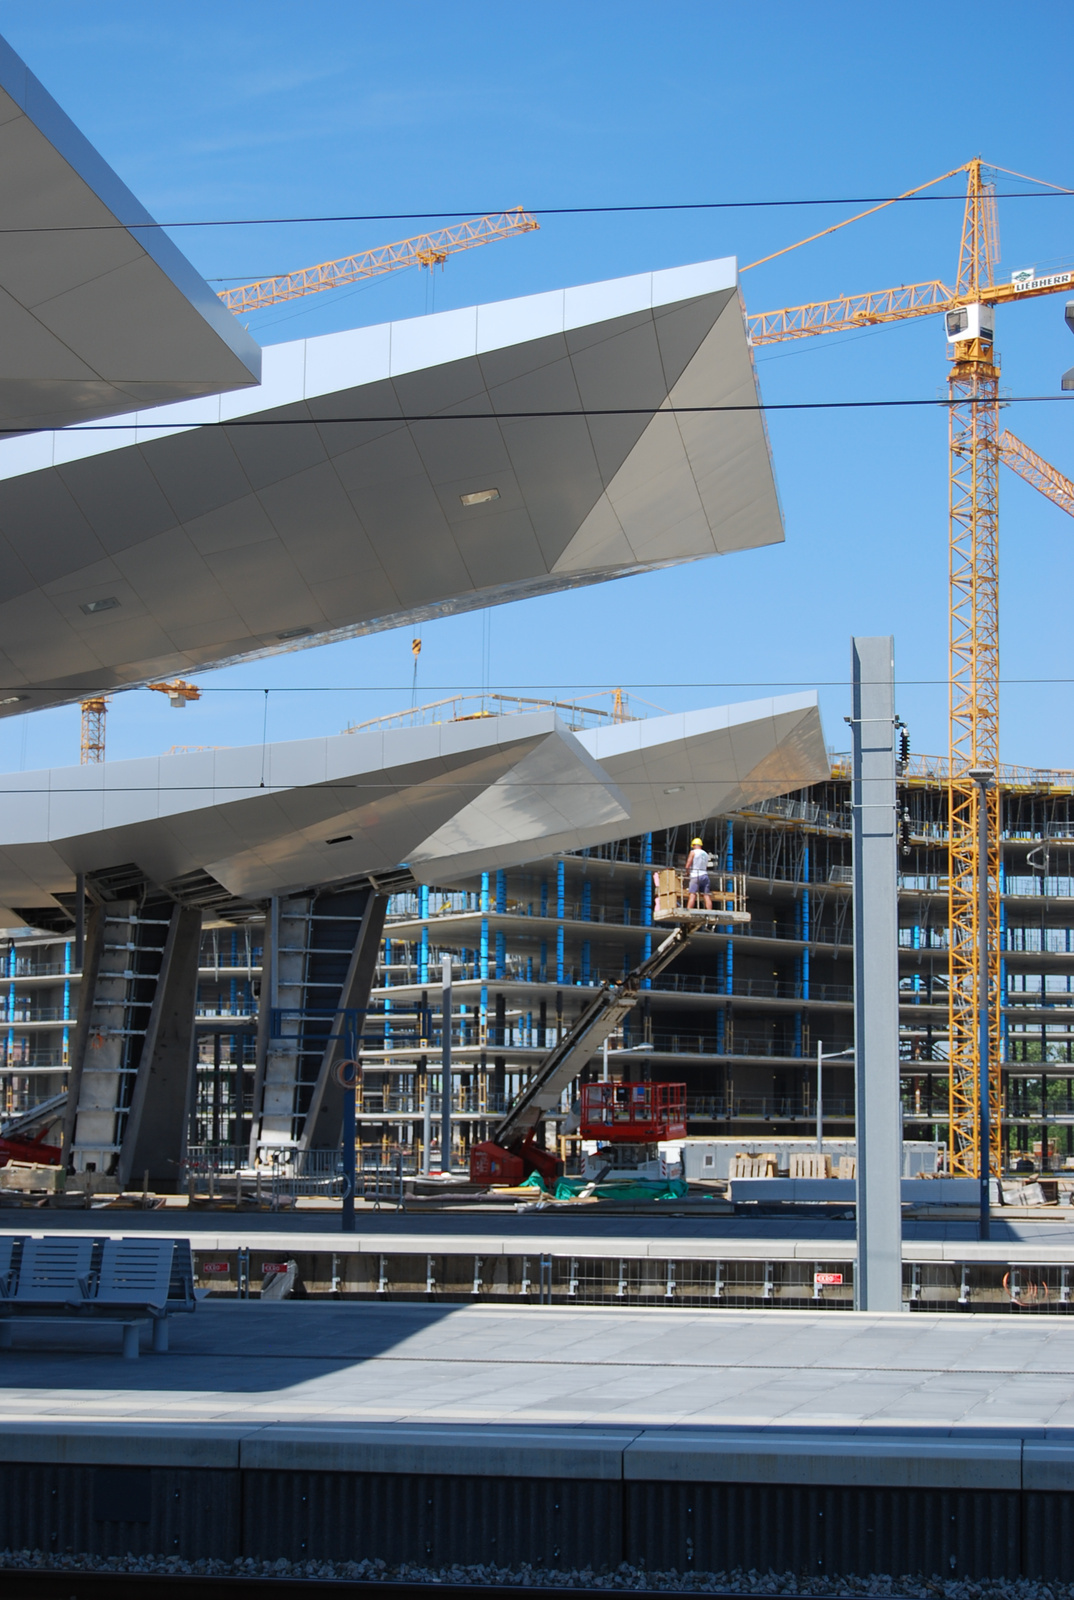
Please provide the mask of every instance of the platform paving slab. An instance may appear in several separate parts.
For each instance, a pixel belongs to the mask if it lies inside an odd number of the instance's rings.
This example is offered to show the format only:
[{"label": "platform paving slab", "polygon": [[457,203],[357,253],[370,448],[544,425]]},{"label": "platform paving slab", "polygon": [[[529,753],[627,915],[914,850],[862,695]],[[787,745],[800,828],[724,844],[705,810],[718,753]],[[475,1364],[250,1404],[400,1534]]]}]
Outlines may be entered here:
[{"label": "platform paving slab", "polygon": [[0,1356],[0,1432],[15,1424],[47,1424],[65,1439],[69,1428],[167,1426],[166,1439],[205,1429],[217,1440],[280,1425],[314,1429],[386,1423],[402,1428],[437,1424],[538,1430],[552,1423],[574,1429],[689,1427],[813,1430],[1040,1433],[1074,1426],[1074,1323],[1038,1314],[995,1322],[947,1315],[720,1311],[528,1307],[452,1304],[204,1302],[195,1315],[172,1321],[172,1352],[128,1365],[92,1327],[58,1327],[47,1343],[16,1326],[14,1347]]}]

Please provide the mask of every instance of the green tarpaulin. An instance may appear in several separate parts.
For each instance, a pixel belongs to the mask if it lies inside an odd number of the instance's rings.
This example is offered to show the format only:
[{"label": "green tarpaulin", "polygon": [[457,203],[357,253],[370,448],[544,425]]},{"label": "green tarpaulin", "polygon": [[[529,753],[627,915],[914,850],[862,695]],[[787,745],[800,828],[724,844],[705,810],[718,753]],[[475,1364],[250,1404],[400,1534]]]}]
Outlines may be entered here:
[{"label": "green tarpaulin", "polygon": [[[663,1180],[630,1179],[632,1180],[606,1181],[596,1186],[591,1193],[600,1198],[635,1201],[677,1199],[687,1197],[688,1185],[683,1179]],[[553,1199],[560,1200],[572,1199],[588,1186],[585,1180],[560,1178],[556,1183]],[[522,1185],[546,1192],[546,1187],[539,1174],[533,1173]]]}]

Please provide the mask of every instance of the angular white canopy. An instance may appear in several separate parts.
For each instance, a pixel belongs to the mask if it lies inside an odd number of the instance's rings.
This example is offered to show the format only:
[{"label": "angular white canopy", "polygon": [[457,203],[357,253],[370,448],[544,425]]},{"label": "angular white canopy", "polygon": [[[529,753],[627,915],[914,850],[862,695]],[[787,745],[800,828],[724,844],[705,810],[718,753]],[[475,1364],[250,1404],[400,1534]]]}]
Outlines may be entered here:
[{"label": "angular white canopy", "polygon": [[256,384],[260,375],[260,348],[4,40],[0,38],[0,428],[47,428]]},{"label": "angular white canopy", "polygon": [[136,433],[89,427],[0,441],[0,715],[249,657],[779,541],[783,529],[732,260],[724,259],[267,348],[258,391],[139,413]]},{"label": "angular white canopy", "polygon": [[487,718],[5,776],[0,787],[0,903],[31,922],[73,890],[76,872],[103,874],[127,866],[183,897],[177,881],[201,872],[243,901],[389,871],[405,863],[420,881],[443,883],[464,874],[713,815],[824,779],[829,771],[816,697],[799,694],[573,733],[550,711]]}]

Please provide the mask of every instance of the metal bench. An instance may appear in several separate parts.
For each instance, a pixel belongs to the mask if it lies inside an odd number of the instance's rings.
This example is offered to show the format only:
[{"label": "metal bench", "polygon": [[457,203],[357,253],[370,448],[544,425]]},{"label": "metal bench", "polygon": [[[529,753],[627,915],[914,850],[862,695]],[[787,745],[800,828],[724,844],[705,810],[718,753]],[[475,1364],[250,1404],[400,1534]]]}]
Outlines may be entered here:
[{"label": "metal bench", "polygon": [[[176,1240],[151,1237],[111,1240],[67,1236],[23,1240],[17,1280],[9,1267],[7,1292],[0,1295],[0,1348],[10,1348],[15,1322],[47,1323],[87,1317],[118,1322],[123,1329],[123,1356],[128,1359],[138,1358],[140,1328],[152,1325],[154,1351],[163,1352],[168,1349],[167,1324]],[[0,1280],[4,1279],[4,1259],[0,1252]]]},{"label": "metal bench", "polygon": [[47,1236],[43,1238],[29,1238],[24,1240],[15,1288],[2,1308],[5,1317],[20,1316],[44,1308],[54,1308],[57,1313],[74,1309],[85,1301],[90,1289],[90,1278],[98,1245],[96,1239],[76,1236]]},{"label": "metal bench", "polygon": [[105,1240],[100,1266],[91,1293],[80,1309],[87,1315],[117,1320],[123,1322],[123,1353],[126,1358],[137,1358],[139,1351],[139,1328],[149,1323],[152,1327],[152,1349],[161,1354],[168,1350],[167,1314],[175,1251],[175,1240],[150,1237]]}]

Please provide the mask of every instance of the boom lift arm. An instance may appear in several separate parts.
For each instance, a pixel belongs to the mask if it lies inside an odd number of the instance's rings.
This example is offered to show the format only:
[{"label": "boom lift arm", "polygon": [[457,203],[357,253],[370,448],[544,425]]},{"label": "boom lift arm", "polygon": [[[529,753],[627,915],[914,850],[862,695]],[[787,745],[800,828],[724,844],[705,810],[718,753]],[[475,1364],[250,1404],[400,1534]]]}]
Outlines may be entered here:
[{"label": "boom lift arm", "polygon": [[697,928],[679,926],[645,959],[617,984],[605,982],[564,1037],[554,1046],[514,1105],[492,1132],[491,1140],[475,1147],[470,1171],[473,1181],[486,1181],[493,1176],[510,1176],[506,1163],[498,1174],[490,1159],[496,1147],[502,1157],[514,1157],[511,1167],[519,1163],[547,1178],[555,1177],[558,1161],[535,1144],[532,1137],[539,1120],[557,1107],[561,1095],[640,998],[643,981],[659,974],[686,947]]}]

